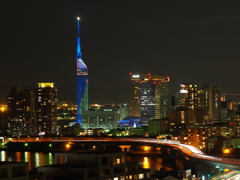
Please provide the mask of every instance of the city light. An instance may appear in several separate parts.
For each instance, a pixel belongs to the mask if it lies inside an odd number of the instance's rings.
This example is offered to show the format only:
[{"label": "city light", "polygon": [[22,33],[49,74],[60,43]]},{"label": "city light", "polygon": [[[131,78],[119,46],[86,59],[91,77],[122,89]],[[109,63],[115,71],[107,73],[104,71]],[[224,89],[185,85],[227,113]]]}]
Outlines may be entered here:
[{"label": "city light", "polygon": [[149,152],[151,149],[151,147],[149,146],[144,146],[144,150],[145,152]]},{"label": "city light", "polygon": [[150,165],[149,158],[148,157],[144,157],[143,166],[144,169],[148,169],[151,168],[151,163]]},{"label": "city light", "polygon": [[230,149],[226,148],[224,149],[223,150],[224,155],[225,154],[229,154],[230,153]]},{"label": "city light", "polygon": [[66,149],[70,149],[71,148],[71,144],[69,143],[66,144]]},{"label": "city light", "polygon": [[1,105],[0,109],[3,113],[4,112],[7,110],[7,106],[5,105]]}]

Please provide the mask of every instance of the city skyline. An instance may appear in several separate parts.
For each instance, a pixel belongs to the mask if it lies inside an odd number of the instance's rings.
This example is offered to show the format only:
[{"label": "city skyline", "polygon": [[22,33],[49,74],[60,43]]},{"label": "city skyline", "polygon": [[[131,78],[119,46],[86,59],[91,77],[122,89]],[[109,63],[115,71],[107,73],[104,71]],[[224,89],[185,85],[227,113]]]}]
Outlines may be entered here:
[{"label": "city skyline", "polygon": [[[76,37],[76,17],[81,16],[81,43],[84,62],[89,66],[89,97],[90,103],[117,102],[129,102],[129,88],[130,82],[129,73],[149,73],[170,76],[170,92],[173,96],[179,89],[181,83],[196,83],[200,89],[204,84],[213,84],[219,87],[223,93],[240,94],[240,87],[238,83],[238,67],[240,63],[238,59],[240,55],[238,51],[240,44],[238,33],[240,26],[240,15],[237,4],[233,2],[191,2],[192,3],[173,1],[169,2],[149,1],[93,1],[63,1],[40,2],[22,1],[0,2],[2,27],[0,31],[0,73],[1,77],[0,86],[0,103],[5,103],[7,99],[7,94],[11,91],[11,87],[19,86],[23,89],[28,88],[33,89],[41,82],[54,82],[59,91],[59,101],[76,101],[75,57]],[[236,95],[233,99],[240,98]]]}]

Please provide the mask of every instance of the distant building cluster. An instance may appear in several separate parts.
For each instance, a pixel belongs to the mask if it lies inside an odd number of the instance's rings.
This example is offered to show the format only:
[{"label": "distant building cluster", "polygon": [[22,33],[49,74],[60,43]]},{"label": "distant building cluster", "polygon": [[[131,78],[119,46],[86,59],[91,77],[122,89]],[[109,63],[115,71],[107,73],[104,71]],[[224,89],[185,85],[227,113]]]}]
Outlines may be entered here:
[{"label": "distant building cluster", "polygon": [[83,136],[88,135],[92,136],[96,135],[103,136],[120,136],[170,138],[207,150],[214,149],[213,143],[220,140],[215,137],[222,137],[222,148],[240,148],[240,144],[237,138],[240,137],[240,118],[239,103],[229,100],[227,102],[219,87],[212,85],[205,85],[199,89],[197,85],[192,83],[188,83],[180,84],[179,91],[175,96],[170,95],[169,90],[170,77],[150,74],[130,74],[130,81],[131,87],[129,92],[130,98],[130,103],[108,104],[89,104],[87,110],[81,112],[81,123],[78,123],[77,116],[78,109],[76,104],[58,102],[58,88],[54,86],[54,83],[38,83],[38,86],[33,91],[27,90],[21,90],[20,87],[12,87],[11,91],[8,95],[8,105],[1,105],[1,133],[13,136],[63,135],[65,136],[76,135]]},{"label": "distant building cluster", "polygon": [[[89,104],[88,99],[88,69],[82,59],[80,40],[80,19],[78,19],[77,53],[76,57],[77,65],[77,89],[76,96],[77,104],[62,103],[58,102],[58,88],[51,82],[38,83],[38,86],[33,91],[27,90],[21,90],[20,87],[12,87],[11,91],[8,95],[8,104],[0,106],[0,134],[4,135],[19,136],[29,136],[58,135],[69,136],[74,135],[78,136],[95,135],[144,137],[171,138],[175,140],[179,140],[183,143],[192,145],[207,150],[214,149],[213,142],[217,141],[216,137],[225,137],[220,140],[225,148],[231,147],[240,148],[240,144],[238,140],[229,140],[240,137],[240,108],[239,103],[226,99],[220,88],[214,85],[205,85],[200,88],[195,84],[191,83],[186,83],[180,84],[179,90],[174,96],[170,94],[169,87],[170,77],[150,73],[146,74],[136,74],[130,73],[130,89],[129,94],[130,98],[130,102],[119,102],[119,104]],[[226,137],[228,141],[224,142]]]},{"label": "distant building cluster", "polygon": [[2,110],[1,128],[7,130],[9,134],[14,136],[31,135],[38,135],[39,133],[50,134],[56,133],[57,108],[58,102],[58,88],[54,87],[54,83],[50,83],[38,83],[38,87],[34,88],[34,92],[29,90],[21,90],[20,87],[12,87],[11,91],[8,95],[7,100],[8,98],[8,109]]}]

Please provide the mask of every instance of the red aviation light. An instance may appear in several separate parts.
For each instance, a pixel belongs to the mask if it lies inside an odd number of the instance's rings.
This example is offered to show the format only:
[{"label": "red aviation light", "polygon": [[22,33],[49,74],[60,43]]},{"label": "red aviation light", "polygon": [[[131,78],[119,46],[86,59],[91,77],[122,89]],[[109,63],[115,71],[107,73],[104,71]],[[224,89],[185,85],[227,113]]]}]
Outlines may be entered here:
[{"label": "red aviation light", "polygon": [[132,75],[131,71],[129,74],[130,75]]},{"label": "red aviation light", "polygon": [[165,77],[169,79],[170,77],[171,76],[167,76]]},{"label": "red aviation light", "polygon": [[152,73],[148,73],[149,77],[151,74]]}]

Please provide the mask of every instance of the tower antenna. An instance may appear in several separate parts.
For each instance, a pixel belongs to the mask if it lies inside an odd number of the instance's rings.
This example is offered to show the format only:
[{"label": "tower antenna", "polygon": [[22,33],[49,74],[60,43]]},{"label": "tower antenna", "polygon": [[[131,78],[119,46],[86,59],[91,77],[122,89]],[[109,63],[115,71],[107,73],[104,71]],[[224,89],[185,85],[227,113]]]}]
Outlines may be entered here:
[{"label": "tower antenna", "polygon": [[77,29],[78,33],[77,40],[77,53],[76,58],[78,59],[82,59],[81,55],[81,51],[80,38],[80,17],[77,17]]},{"label": "tower antenna", "polygon": [[80,36],[80,17],[77,17],[78,24],[77,25],[78,32],[78,36]]}]

